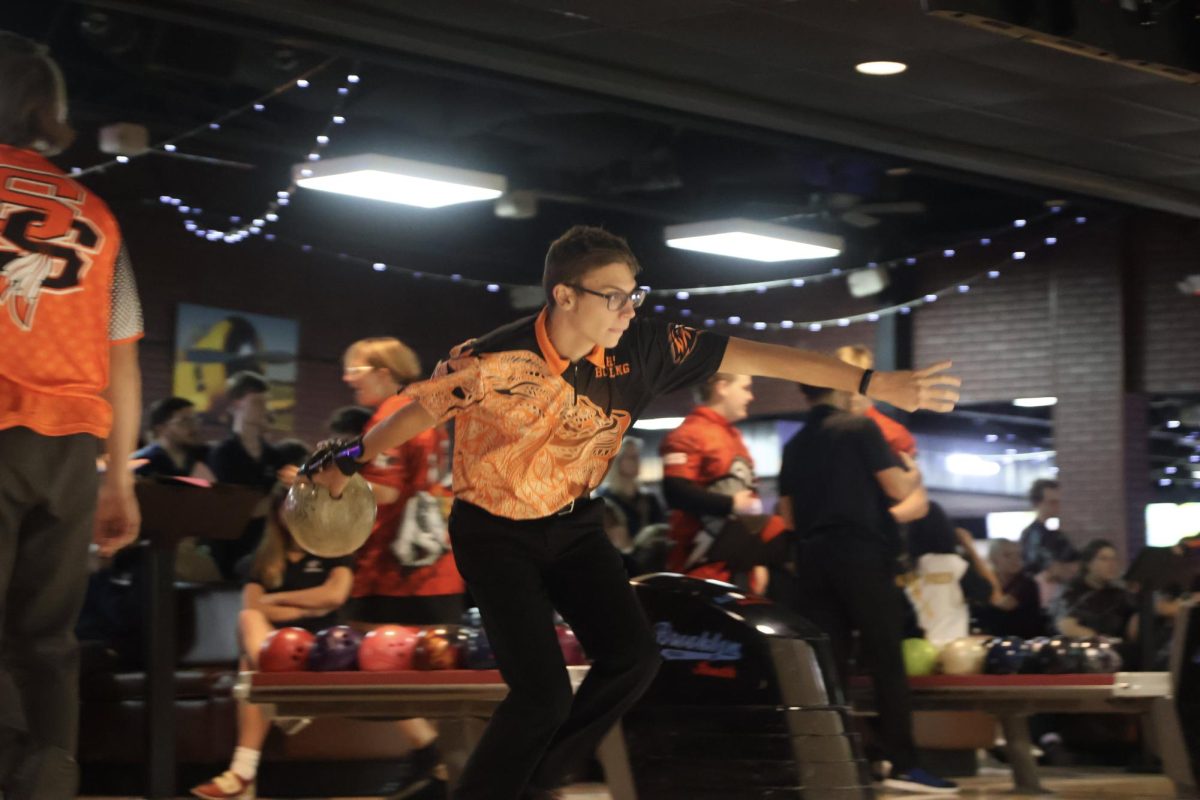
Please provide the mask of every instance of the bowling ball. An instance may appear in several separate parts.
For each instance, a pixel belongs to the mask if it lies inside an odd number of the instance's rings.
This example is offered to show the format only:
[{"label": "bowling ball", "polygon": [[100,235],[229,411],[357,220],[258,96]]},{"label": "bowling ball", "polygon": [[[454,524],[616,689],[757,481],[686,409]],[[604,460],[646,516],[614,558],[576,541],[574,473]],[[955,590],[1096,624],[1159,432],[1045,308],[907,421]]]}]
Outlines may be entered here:
[{"label": "bowling ball", "polygon": [[488,670],[497,668],[495,656],[485,630],[473,627],[466,630],[467,641],[463,651],[463,665],[468,669]]},{"label": "bowling ball", "polygon": [[955,675],[968,675],[981,673],[987,653],[987,645],[991,637],[977,636],[970,636],[953,640],[943,647],[939,656],[940,671],[944,674]]},{"label": "bowling ball", "polygon": [[1080,667],[1082,672],[1089,673],[1112,673],[1120,671],[1123,661],[1117,649],[1120,640],[1104,636],[1096,636],[1080,639],[1078,643],[1082,651]]},{"label": "bowling ball", "polygon": [[314,645],[309,654],[309,668],[316,671],[345,671],[356,670],[358,665],[358,652],[362,638],[361,634],[346,625],[338,625],[318,632]]},{"label": "bowling ball", "polygon": [[582,647],[570,627],[565,624],[555,625],[560,649],[567,665],[583,665],[587,663],[587,659]]},{"label": "bowling ball", "polygon": [[1050,637],[1039,647],[1033,656],[1034,666],[1034,672],[1041,674],[1067,674],[1079,672],[1081,668],[1081,656],[1079,647],[1068,637],[1059,635]]},{"label": "bowling ball", "polygon": [[482,628],[483,624],[480,610],[476,606],[465,610],[462,616],[462,625],[469,628]]},{"label": "bowling ball", "polygon": [[1040,669],[1040,664],[1038,660],[1038,654],[1043,646],[1049,641],[1050,637],[1041,636],[1032,638],[1026,641],[1026,646],[1029,652],[1020,669],[1020,674],[1036,674]]},{"label": "bowling ball", "polygon": [[463,663],[462,656],[468,639],[464,627],[452,625],[425,626],[419,633],[414,654],[414,667],[419,670],[453,670],[460,669]]},{"label": "bowling ball", "polygon": [[908,638],[901,643],[906,674],[911,677],[931,675],[937,662],[938,650],[935,645],[923,638]]},{"label": "bowling ball", "polygon": [[314,645],[315,637],[310,631],[296,627],[287,627],[270,632],[261,645],[258,659],[259,669],[268,672],[281,672],[302,671],[306,669],[309,654]]},{"label": "bowling ball", "polygon": [[417,633],[414,629],[396,625],[383,625],[370,631],[364,637],[358,649],[358,664],[360,669],[367,671],[397,671],[413,669],[413,658],[416,645]]},{"label": "bowling ball", "polygon": [[1024,640],[1018,637],[1003,636],[994,638],[988,643],[983,670],[986,674],[1016,674],[1021,672],[1026,660],[1031,656],[1031,650]]}]

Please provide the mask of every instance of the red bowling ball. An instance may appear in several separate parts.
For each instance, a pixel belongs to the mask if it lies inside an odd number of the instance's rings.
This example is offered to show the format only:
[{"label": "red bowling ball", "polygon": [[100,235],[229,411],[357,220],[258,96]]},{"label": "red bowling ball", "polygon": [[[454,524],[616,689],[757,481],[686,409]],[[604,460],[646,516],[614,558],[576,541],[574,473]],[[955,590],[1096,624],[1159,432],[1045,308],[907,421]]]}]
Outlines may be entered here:
[{"label": "red bowling ball", "polygon": [[314,635],[305,629],[294,627],[286,627],[272,632],[265,638],[259,652],[258,663],[259,669],[266,672],[287,672],[302,671],[306,669],[309,656],[315,641]]},{"label": "red bowling ball", "polygon": [[556,628],[559,645],[563,655],[566,665],[584,665],[588,662],[584,651],[570,627],[564,624],[558,624]]},{"label": "red bowling ball", "polygon": [[398,625],[382,625],[366,634],[359,648],[358,661],[360,669],[367,671],[396,671],[413,669],[414,654],[417,642],[417,633],[414,629]]}]

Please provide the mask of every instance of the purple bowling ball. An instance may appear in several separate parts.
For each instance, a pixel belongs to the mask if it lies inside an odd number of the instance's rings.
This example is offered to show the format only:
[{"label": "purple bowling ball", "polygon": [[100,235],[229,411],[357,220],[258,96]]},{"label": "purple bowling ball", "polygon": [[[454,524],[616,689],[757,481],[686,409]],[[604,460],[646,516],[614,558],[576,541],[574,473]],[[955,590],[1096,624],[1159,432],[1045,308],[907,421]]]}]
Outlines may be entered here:
[{"label": "purple bowling ball", "polygon": [[317,633],[315,642],[309,654],[309,669],[316,671],[349,671],[358,669],[358,652],[363,636],[346,625],[337,625]]}]

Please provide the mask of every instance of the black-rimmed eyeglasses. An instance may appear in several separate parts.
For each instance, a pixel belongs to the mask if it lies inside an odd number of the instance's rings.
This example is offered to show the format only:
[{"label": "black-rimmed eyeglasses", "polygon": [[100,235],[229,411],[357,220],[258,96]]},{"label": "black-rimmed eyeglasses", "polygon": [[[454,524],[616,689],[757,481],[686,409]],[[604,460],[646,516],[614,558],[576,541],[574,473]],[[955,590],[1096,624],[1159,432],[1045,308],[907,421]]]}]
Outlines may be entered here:
[{"label": "black-rimmed eyeglasses", "polygon": [[577,285],[570,285],[576,290],[604,298],[609,311],[619,311],[625,308],[626,304],[630,304],[635,309],[642,305],[648,293],[648,287],[640,287],[628,293],[618,291],[606,292],[601,292]]}]

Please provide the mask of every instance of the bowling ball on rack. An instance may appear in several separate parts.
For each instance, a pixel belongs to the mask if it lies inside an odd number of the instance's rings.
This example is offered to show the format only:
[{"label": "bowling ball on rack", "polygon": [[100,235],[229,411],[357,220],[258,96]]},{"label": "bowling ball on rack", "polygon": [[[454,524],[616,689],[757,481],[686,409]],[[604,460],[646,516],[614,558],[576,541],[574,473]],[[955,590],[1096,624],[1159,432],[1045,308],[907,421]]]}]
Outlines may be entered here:
[{"label": "bowling ball on rack", "polygon": [[1059,635],[1048,637],[1033,656],[1034,664],[1034,672],[1041,674],[1071,674],[1079,672],[1082,667],[1082,659],[1081,650],[1076,642],[1069,637]]},{"label": "bowling ball on rack", "polygon": [[463,651],[467,643],[467,635],[463,626],[451,625],[424,626],[418,634],[414,657],[414,667],[419,670],[456,670],[463,667]]},{"label": "bowling ball on rack", "polygon": [[993,638],[988,644],[984,662],[983,672],[987,674],[1016,674],[1021,672],[1026,660],[1031,656],[1031,650],[1025,641],[1019,637],[1007,636]]},{"label": "bowling ball on rack", "polygon": [[902,641],[902,652],[907,676],[911,677],[932,675],[937,662],[939,651],[935,645],[923,638],[909,638]]},{"label": "bowling ball on rack", "polygon": [[497,668],[496,659],[485,630],[473,627],[466,630],[467,639],[463,652],[463,664],[467,669],[480,670],[489,670]]},{"label": "bowling ball on rack", "polygon": [[982,672],[987,652],[987,645],[991,637],[979,636],[969,636],[953,640],[944,646],[939,655],[939,662],[940,670],[943,674],[954,675],[965,675],[978,674]]},{"label": "bowling ball on rack", "polygon": [[286,627],[271,632],[264,640],[259,650],[258,665],[260,670],[266,672],[285,672],[302,671],[306,669],[310,652],[314,645],[315,637],[310,631],[297,627]]},{"label": "bowling ball on rack", "polygon": [[1082,649],[1080,666],[1083,673],[1114,673],[1120,671],[1123,664],[1123,660],[1117,648],[1121,640],[1103,636],[1095,636],[1081,638],[1078,643]]},{"label": "bowling ball on rack", "polygon": [[309,654],[309,668],[315,671],[347,671],[356,670],[358,666],[358,652],[363,636],[348,626],[339,625],[319,631],[312,649]]},{"label": "bowling ball on rack", "polygon": [[368,632],[363,638],[358,651],[358,660],[359,668],[365,671],[401,671],[413,669],[413,660],[417,637],[417,630],[399,625],[383,625]]}]

